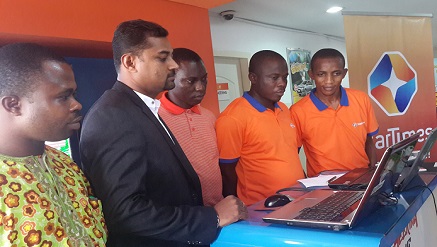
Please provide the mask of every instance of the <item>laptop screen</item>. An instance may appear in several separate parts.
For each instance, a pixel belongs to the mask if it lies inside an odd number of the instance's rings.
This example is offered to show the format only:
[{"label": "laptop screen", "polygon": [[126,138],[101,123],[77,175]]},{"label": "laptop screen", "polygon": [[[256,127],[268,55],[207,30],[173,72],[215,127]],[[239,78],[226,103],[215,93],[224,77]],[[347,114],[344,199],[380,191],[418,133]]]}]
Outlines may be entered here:
[{"label": "laptop screen", "polygon": [[407,165],[402,171],[397,180],[395,184],[395,192],[403,191],[409,184],[417,174],[419,170],[419,167],[423,165],[424,161],[429,155],[429,153],[434,146],[437,139],[437,127],[431,131],[431,132],[425,142],[417,156],[413,161],[408,164],[412,165]]},{"label": "laptop screen", "polygon": [[388,180],[387,184],[387,188],[383,191],[388,194],[394,191],[395,185],[401,173],[407,165],[409,159],[414,149],[420,135],[416,134],[405,140],[404,144],[400,143],[397,145],[392,146],[392,153],[389,158],[385,167],[383,174],[386,178]]},{"label": "laptop screen", "polygon": [[365,217],[374,211],[381,205],[384,205],[390,202],[388,196],[393,192],[394,186],[400,173],[405,166],[419,138],[419,134],[415,134],[393,145],[386,150],[374,174],[356,211],[356,217],[353,217],[353,221],[351,225],[362,220]]}]

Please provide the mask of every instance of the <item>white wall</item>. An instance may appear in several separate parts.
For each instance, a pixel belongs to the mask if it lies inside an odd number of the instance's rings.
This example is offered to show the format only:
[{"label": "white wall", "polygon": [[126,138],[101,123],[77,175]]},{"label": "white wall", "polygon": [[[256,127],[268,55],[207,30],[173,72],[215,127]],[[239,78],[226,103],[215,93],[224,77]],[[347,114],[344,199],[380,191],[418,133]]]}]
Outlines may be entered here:
[{"label": "white wall", "polygon": [[[245,58],[249,59],[255,52],[266,49],[276,51],[286,59],[286,48],[299,48],[311,51],[311,55],[321,48],[334,48],[340,51],[346,57],[346,47],[344,39],[333,38],[322,35],[312,34],[259,24],[255,24],[235,19],[227,21],[213,13],[210,16],[210,23],[214,56],[224,56]],[[287,90],[281,100],[290,107],[292,100],[290,87],[288,84]],[[348,76],[343,81],[342,86],[349,87]]]}]

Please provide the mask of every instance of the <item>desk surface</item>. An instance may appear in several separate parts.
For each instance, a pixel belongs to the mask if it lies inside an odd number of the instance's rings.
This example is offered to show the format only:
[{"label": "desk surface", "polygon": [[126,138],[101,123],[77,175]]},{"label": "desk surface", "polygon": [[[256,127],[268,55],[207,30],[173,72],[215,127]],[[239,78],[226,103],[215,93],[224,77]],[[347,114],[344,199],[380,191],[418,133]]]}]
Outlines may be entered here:
[{"label": "desk surface", "polygon": [[[391,246],[409,223],[429,196],[431,192],[426,189],[420,187],[403,192],[398,195],[399,201],[397,205],[382,207],[365,219],[352,229],[343,231],[337,231],[306,228],[276,224],[264,223],[261,218],[269,212],[267,211],[255,211],[259,207],[260,202],[249,207],[249,219],[244,221],[237,222],[222,229],[218,239],[213,243],[212,247],[253,246],[290,246],[294,245],[303,246],[369,246]],[[421,173],[421,177],[431,190],[435,190],[437,183],[437,179],[434,173]]]}]

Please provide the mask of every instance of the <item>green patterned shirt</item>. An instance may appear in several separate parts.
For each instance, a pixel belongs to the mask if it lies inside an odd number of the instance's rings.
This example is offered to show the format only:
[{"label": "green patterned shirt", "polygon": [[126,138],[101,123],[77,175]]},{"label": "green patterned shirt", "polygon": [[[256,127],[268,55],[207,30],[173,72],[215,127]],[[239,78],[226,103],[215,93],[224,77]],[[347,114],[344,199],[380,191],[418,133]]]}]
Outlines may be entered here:
[{"label": "green patterned shirt", "polygon": [[4,246],[40,246],[44,247],[67,246],[105,246],[107,233],[100,202],[97,198],[93,197],[89,183],[78,166],[65,154],[53,148],[46,146],[43,156],[11,157],[0,154],[0,243]]}]

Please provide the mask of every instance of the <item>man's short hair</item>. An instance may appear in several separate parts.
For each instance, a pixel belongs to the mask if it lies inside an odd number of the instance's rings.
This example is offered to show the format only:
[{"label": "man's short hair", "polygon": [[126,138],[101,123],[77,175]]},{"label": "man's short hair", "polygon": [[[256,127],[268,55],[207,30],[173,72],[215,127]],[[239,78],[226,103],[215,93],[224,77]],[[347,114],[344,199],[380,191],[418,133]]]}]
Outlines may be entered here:
[{"label": "man's short hair", "polygon": [[285,61],[286,62],[284,58],[278,53],[274,51],[270,50],[263,50],[256,52],[251,58],[249,64],[249,72],[252,73],[257,73],[259,70],[259,66],[261,66],[266,59],[271,58],[279,58]]},{"label": "man's short hair", "polygon": [[112,40],[112,44],[114,63],[116,71],[118,72],[121,64],[121,58],[124,54],[131,53],[137,56],[145,49],[151,46],[147,39],[150,37],[168,37],[168,31],[161,26],[155,23],[142,20],[138,19],[139,20],[132,20],[123,22],[118,25],[116,29]]},{"label": "man's short hair", "polygon": [[6,45],[0,48],[0,96],[12,95],[21,96],[25,96],[33,90],[36,85],[37,79],[41,77],[43,72],[43,62],[48,61],[55,61],[63,63],[67,63],[65,59],[46,47],[31,43],[15,43]]},{"label": "man's short hair", "polygon": [[195,52],[194,51],[187,48],[175,48],[173,51],[173,59],[179,66],[182,61],[197,62],[203,62],[200,56]]},{"label": "man's short hair", "polygon": [[311,60],[311,64],[310,65],[313,70],[314,62],[316,59],[325,58],[340,58],[343,64],[343,68],[345,65],[345,59],[341,52],[338,51],[338,50],[331,48],[323,48],[325,49],[321,49],[314,54]]}]

